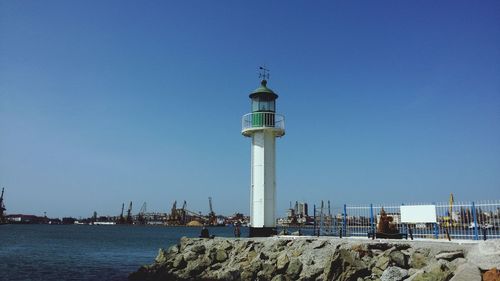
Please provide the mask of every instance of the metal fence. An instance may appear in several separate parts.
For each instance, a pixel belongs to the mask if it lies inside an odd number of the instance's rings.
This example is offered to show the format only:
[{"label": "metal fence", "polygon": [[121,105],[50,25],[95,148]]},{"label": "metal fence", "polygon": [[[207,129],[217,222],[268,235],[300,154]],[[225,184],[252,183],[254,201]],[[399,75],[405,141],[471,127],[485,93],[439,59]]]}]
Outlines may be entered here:
[{"label": "metal fence", "polygon": [[[331,207],[325,207],[323,203],[318,207],[314,206],[314,217],[315,227],[314,233],[318,235],[348,237],[362,236],[367,237],[369,233],[375,233],[379,224],[382,208],[389,218],[390,217],[398,232],[405,235],[411,234],[414,238],[447,239],[467,239],[471,240],[490,239],[500,239],[500,199],[487,201],[420,204],[392,204],[344,205]],[[437,223],[401,223],[401,206],[408,206],[421,205],[433,205],[435,208]]]}]

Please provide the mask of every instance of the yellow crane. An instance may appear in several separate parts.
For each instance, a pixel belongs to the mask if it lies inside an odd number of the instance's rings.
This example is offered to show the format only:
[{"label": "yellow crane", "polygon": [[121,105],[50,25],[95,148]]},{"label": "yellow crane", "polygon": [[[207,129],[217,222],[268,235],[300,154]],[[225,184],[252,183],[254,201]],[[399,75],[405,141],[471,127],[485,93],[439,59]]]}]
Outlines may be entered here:
[{"label": "yellow crane", "polygon": [[444,216],[443,218],[445,227],[451,227],[456,226],[456,222],[453,221],[453,210],[454,198],[453,193],[450,193],[449,201],[448,212],[447,216]]}]

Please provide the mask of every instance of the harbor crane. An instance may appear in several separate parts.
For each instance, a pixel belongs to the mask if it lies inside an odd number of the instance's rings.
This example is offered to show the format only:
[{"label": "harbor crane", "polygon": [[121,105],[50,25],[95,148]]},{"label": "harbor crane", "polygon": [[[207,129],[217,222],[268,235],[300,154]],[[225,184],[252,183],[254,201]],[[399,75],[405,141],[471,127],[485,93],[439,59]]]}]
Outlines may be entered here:
[{"label": "harbor crane", "polygon": [[185,200],[183,203],[182,208],[177,208],[177,201],[174,201],[170,213],[167,217],[166,223],[169,225],[185,225],[190,222],[194,220],[198,221],[201,223],[208,223],[209,221],[208,217],[201,215],[201,213],[194,212],[187,209],[187,204]]},{"label": "harbor crane", "polygon": [[128,224],[133,224],[133,220],[131,212],[132,212],[132,201],[130,201],[129,207],[127,211],[127,215],[126,222]]},{"label": "harbor crane", "polygon": [[[170,215],[168,215],[167,220],[167,224],[170,225],[178,225],[182,224],[181,220],[181,216],[179,211],[177,208],[177,201],[174,201],[174,202],[171,209]],[[181,209],[180,211],[182,211]]]},{"label": "harbor crane", "polygon": [[4,213],[6,210],[4,203],[3,196],[4,198],[4,188],[2,188],[2,191],[0,197],[0,224],[6,223],[5,218],[5,213]]},{"label": "harbor crane", "polygon": [[138,219],[137,219],[139,224],[146,224],[146,219],[145,214],[147,211],[147,207],[146,202],[144,202],[140,210],[138,215]]},{"label": "harbor crane", "polygon": [[453,219],[453,210],[454,198],[453,193],[450,193],[449,200],[448,212],[447,216],[444,216],[443,218],[444,222],[444,226],[449,227],[453,227],[457,225],[457,224]]},{"label": "harbor crane", "polygon": [[182,224],[186,224],[187,223],[186,220],[186,214],[187,206],[187,202],[184,200],[181,212],[182,212],[181,215],[181,222]]},{"label": "harbor crane", "polygon": [[217,218],[215,212],[213,211],[212,202],[212,197],[209,197],[209,207],[210,213],[209,211],[208,217],[209,225],[217,225]]},{"label": "harbor crane", "polygon": [[125,223],[125,219],[123,215],[124,213],[124,203],[122,203],[121,213],[118,221],[119,224],[123,224]]}]

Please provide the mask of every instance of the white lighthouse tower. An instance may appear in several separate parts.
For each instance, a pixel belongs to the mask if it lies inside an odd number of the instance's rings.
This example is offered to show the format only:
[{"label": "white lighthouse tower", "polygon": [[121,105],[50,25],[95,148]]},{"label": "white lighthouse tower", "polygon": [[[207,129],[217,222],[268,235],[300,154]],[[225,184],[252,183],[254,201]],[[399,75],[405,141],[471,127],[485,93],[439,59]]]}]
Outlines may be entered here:
[{"label": "white lighthouse tower", "polygon": [[252,138],[251,153],[251,182],[250,215],[250,224],[249,237],[265,237],[276,234],[276,209],[275,205],[276,199],[275,160],[275,138],[285,135],[284,122],[284,117],[276,113],[276,106],[275,101],[279,96],[267,87],[266,75],[264,72],[260,87],[253,91],[249,96],[251,100],[251,113],[245,114],[242,119],[242,135]]}]

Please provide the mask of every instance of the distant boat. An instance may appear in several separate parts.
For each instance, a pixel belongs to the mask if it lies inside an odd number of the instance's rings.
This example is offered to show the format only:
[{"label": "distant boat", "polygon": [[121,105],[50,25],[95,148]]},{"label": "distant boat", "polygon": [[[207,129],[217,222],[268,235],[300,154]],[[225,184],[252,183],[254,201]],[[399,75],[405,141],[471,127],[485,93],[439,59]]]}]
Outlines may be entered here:
[{"label": "distant boat", "polygon": [[116,225],[116,222],[101,222],[97,221],[92,224],[96,225]]}]

